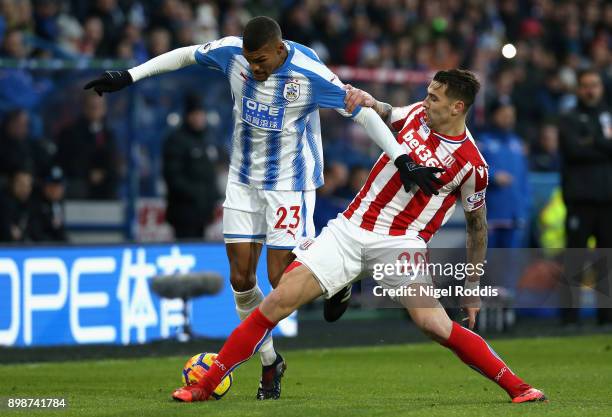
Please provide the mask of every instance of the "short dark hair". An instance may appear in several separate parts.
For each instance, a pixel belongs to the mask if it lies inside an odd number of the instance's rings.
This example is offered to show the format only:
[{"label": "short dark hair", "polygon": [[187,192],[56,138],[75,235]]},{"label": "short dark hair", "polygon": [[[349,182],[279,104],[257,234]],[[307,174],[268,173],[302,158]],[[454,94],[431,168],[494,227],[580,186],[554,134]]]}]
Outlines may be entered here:
[{"label": "short dark hair", "polygon": [[438,71],[434,76],[433,80],[447,86],[446,92],[445,92],[448,97],[464,101],[467,110],[474,103],[476,95],[480,88],[480,83],[473,72],[459,69]]},{"label": "short dark hair", "polygon": [[579,85],[581,81],[584,76],[589,75],[595,75],[601,78],[601,76],[599,72],[594,68],[588,67],[589,68],[584,68],[580,70],[577,72],[576,81],[577,81]]},{"label": "short dark hair", "polygon": [[279,24],[273,19],[266,16],[258,16],[248,21],[243,32],[243,46],[248,51],[254,51],[258,50],[265,45],[274,40],[278,40],[282,39],[282,33]]}]

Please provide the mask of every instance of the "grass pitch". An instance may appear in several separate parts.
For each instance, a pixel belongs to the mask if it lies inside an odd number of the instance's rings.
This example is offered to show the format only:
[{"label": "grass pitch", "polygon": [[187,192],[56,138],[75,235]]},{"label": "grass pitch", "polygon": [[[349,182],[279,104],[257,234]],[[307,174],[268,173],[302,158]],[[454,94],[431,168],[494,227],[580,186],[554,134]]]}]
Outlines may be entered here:
[{"label": "grass pitch", "polygon": [[[180,370],[187,357],[175,357],[12,365],[0,366],[0,396],[4,403],[0,409],[0,415],[123,416],[287,416],[291,417],[332,416],[490,416],[494,415],[515,416],[612,416],[612,336],[596,336],[492,341],[492,345],[514,370],[531,384],[544,390],[552,401],[547,404],[510,404],[507,395],[494,384],[465,366],[449,351],[433,343],[390,346],[386,347],[308,350],[285,352],[288,368],[283,387],[283,398],[278,401],[259,402],[254,399],[260,371],[259,359],[255,357],[236,371],[233,388],[222,400],[191,404],[175,403],[170,398],[170,392],[180,384]],[[6,407],[7,397],[66,397],[70,406],[65,410],[9,411]]]}]

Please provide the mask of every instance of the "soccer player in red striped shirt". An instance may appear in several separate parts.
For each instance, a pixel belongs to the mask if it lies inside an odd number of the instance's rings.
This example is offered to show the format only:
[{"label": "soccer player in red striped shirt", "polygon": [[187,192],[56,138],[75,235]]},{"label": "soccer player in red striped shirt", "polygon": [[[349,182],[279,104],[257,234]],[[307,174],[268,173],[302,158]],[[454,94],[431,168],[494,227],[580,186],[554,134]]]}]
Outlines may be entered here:
[{"label": "soccer player in red striped shirt", "polygon": [[[381,249],[404,248],[426,251],[427,243],[451,215],[459,198],[465,211],[467,232],[467,263],[482,264],[485,258],[487,243],[485,192],[487,184],[487,165],[465,125],[466,115],[479,89],[479,83],[472,72],[456,69],[437,72],[428,88],[425,100],[399,109],[377,101],[361,90],[349,89],[347,108],[358,105],[371,107],[398,132],[397,140],[404,148],[412,176],[421,170],[431,173],[430,167],[438,168],[437,180],[408,188],[393,161],[383,154],[375,164],[365,184],[347,209],[327,225],[316,239],[306,239],[294,252],[297,258],[286,270],[278,285],[250,315],[231,334],[214,363],[200,383],[175,390],[172,396],[177,400],[189,402],[206,400],[223,378],[237,366],[250,358],[278,322],[306,303],[322,295],[329,298],[357,279],[363,268],[363,249]],[[499,385],[515,403],[546,400],[545,395],[519,378],[480,336],[472,331],[480,305],[478,297],[462,298],[462,306],[467,315],[469,330],[451,320],[435,298],[424,299],[406,296],[396,298],[408,311],[416,325],[435,341],[454,352],[462,361]],[[431,283],[426,276],[414,279],[394,276],[382,279],[382,286],[390,289],[417,288]],[[479,276],[467,277],[466,288],[477,288]]]}]

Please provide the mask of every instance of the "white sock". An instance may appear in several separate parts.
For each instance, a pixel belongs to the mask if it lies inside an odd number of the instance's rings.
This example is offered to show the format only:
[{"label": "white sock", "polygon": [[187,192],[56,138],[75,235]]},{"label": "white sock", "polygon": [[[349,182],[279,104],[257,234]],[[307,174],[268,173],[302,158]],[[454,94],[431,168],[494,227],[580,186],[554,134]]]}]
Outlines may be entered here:
[{"label": "white sock", "polygon": [[[237,313],[241,320],[244,320],[252,311],[256,309],[263,299],[264,297],[263,293],[257,284],[251,289],[246,291],[240,292],[233,290]],[[259,350],[261,361],[263,366],[272,365],[276,359],[277,356],[273,344],[272,336],[270,335],[262,344]]]}]

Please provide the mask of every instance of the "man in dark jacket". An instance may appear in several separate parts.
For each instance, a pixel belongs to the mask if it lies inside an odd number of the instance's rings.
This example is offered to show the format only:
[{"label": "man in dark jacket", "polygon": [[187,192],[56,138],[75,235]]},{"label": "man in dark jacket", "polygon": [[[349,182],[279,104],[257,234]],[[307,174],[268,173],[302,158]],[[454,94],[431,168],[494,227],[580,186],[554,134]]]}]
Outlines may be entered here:
[{"label": "man in dark jacket", "polygon": [[64,242],[68,240],[65,229],[64,194],[64,179],[62,169],[58,166],[53,166],[42,181],[42,184],[35,197],[32,210],[31,228],[30,232],[32,241],[57,242]]},{"label": "man in dark jacket", "polygon": [[82,116],[72,125],[63,130],[60,134],[57,141],[58,149],[58,161],[63,170],[67,180],[67,198],[112,199],[117,198],[117,192],[119,172],[119,159],[114,136],[106,123],[107,108],[105,98],[92,94],[87,94],[84,99]]},{"label": "man in dark jacket", "polygon": [[163,174],[167,189],[167,220],[174,229],[176,238],[202,238],[204,234],[204,229],[212,220],[215,207],[220,195],[216,183],[217,179],[215,167],[219,156],[217,148],[206,140],[206,129],[207,123],[206,114],[198,97],[189,97],[186,106],[183,125],[166,139],[163,146]]},{"label": "man in dark jacket", "polygon": [[0,193],[0,241],[5,242],[24,242],[30,240],[30,235],[32,215],[32,193],[33,177],[30,171],[26,168],[18,168],[12,175],[7,186],[7,189]]},{"label": "man in dark jacket", "polygon": [[[598,248],[612,248],[612,116],[610,108],[605,104],[603,83],[599,74],[592,70],[585,70],[578,75],[577,106],[560,120],[560,146],[562,158],[562,183],[564,200],[567,207],[566,230],[566,248],[586,248],[589,237],[594,236]],[[596,287],[597,294],[611,296],[606,270],[599,270]],[[600,324],[612,323],[612,309],[598,308],[598,320]],[[576,309],[563,309],[562,319],[565,324],[575,323],[578,317]],[[564,302],[571,302],[566,293],[563,298]]]}]

